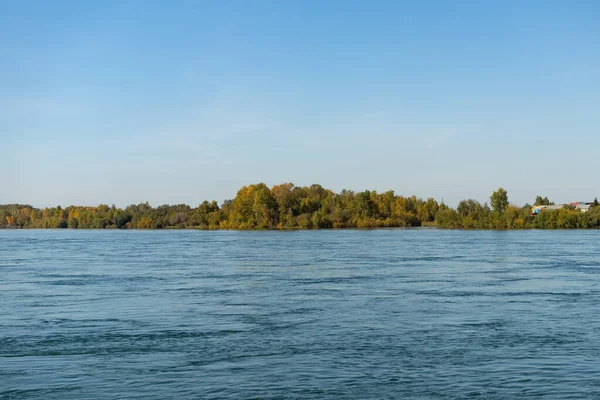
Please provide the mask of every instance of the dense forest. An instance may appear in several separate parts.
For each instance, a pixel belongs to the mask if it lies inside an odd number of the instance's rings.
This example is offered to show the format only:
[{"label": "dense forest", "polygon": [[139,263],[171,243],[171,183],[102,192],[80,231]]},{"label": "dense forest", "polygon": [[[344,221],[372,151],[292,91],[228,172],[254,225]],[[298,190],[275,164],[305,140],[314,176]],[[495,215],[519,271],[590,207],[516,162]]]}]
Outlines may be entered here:
[{"label": "dense forest", "polygon": [[[530,216],[531,205],[519,207],[510,204],[507,193],[502,187],[491,195],[489,203],[482,204],[475,200],[462,200],[455,210],[431,198],[424,200],[415,196],[407,197],[396,195],[392,190],[381,194],[374,191],[355,192],[344,190],[337,194],[318,185],[307,187],[297,187],[290,183],[276,185],[272,189],[261,183],[241,188],[234,199],[225,201],[220,205],[215,201],[205,201],[195,208],[183,204],[152,207],[147,203],[129,206],[123,209],[108,205],[56,207],[40,209],[18,204],[0,205],[0,228],[69,228],[87,229],[91,228],[146,229],[179,228],[214,229],[299,229],[356,228],[435,226],[439,228],[492,229],[519,229],[534,228],[549,229],[600,228],[600,207],[594,207],[585,213],[567,206],[561,209],[544,211],[536,216]],[[538,196],[533,205],[552,204],[549,199]]]}]

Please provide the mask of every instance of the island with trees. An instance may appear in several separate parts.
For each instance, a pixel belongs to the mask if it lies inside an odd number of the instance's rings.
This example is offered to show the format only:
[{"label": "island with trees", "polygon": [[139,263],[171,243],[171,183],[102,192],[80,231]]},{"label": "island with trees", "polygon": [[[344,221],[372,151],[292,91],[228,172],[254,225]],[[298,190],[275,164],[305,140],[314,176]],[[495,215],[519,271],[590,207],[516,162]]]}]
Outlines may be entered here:
[{"label": "island with trees", "polygon": [[[0,205],[0,228],[143,229],[301,229],[414,227],[420,226],[453,229],[565,229],[600,228],[600,208],[596,199],[588,204],[585,212],[572,206],[556,207],[532,215],[532,204],[521,207],[510,204],[507,191],[501,188],[491,194],[488,204],[471,199],[461,201],[455,209],[430,198],[425,200],[414,196],[407,197],[396,195],[393,190],[382,193],[374,191],[355,192],[346,190],[336,193],[317,184],[306,187],[298,187],[290,183],[280,184],[270,188],[262,182],[241,188],[233,200],[227,200],[222,203],[204,201],[196,207],[183,204],[151,207],[147,202],[122,208],[107,205],[55,207],[41,209],[19,204]],[[552,204],[549,199],[538,196],[533,206],[548,205]]]}]

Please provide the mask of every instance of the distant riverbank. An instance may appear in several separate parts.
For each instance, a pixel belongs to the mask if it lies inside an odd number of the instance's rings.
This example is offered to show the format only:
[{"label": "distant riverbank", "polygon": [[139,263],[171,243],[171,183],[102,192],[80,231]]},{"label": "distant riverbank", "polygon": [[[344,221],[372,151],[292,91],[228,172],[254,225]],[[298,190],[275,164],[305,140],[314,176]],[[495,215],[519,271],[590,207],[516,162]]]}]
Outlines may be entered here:
[{"label": "distant riverbank", "polygon": [[[113,205],[54,207],[41,209],[19,204],[0,205],[0,229],[20,228],[31,229],[41,228],[100,229],[207,229],[262,230],[277,229],[281,230],[354,228],[433,227],[452,229],[585,229],[600,228],[600,208],[596,199],[585,212],[566,206],[560,209],[549,209],[531,216],[531,204],[519,207],[510,204],[507,193],[502,187],[491,195],[488,203],[482,204],[472,199],[461,201],[456,210],[432,198],[424,199],[414,196],[406,197],[397,195],[392,191],[381,193],[374,191],[355,192],[346,190],[336,193],[321,186],[297,187],[290,183],[278,185],[271,188],[262,183],[241,188],[233,200],[227,200],[222,203],[203,201],[197,208],[183,204],[152,207],[147,202],[118,209]],[[538,196],[534,204],[549,204],[549,199]]]}]

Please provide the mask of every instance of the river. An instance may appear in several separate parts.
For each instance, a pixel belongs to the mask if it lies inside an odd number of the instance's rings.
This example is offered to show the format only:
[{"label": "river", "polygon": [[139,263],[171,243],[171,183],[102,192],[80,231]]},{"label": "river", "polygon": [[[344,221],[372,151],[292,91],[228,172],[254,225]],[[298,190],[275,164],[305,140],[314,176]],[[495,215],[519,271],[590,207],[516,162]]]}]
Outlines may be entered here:
[{"label": "river", "polygon": [[387,230],[271,231],[222,231],[16,230],[0,231],[0,398],[86,399],[245,398],[275,399],[284,398],[320,399],[395,398],[590,398],[600,395],[600,231],[472,231],[424,229],[391,229]]}]

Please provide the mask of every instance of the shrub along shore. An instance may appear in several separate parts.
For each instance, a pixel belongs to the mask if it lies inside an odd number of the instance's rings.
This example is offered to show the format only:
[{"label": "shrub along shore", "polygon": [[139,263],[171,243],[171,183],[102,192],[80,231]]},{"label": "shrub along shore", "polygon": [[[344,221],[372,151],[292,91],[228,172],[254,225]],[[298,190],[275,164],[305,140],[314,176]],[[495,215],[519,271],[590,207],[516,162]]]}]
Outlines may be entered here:
[{"label": "shrub along shore", "polygon": [[[301,229],[360,228],[433,226],[440,228],[491,229],[559,229],[600,228],[600,208],[596,199],[589,211],[583,212],[568,206],[560,209],[543,211],[535,216],[531,215],[531,205],[519,207],[510,204],[507,193],[502,187],[491,195],[488,203],[481,204],[475,200],[462,200],[455,210],[431,198],[424,200],[415,196],[407,197],[397,195],[392,191],[381,193],[373,191],[356,192],[344,190],[337,193],[317,185],[306,187],[297,187],[290,183],[268,187],[262,183],[242,187],[233,200],[227,200],[220,205],[215,201],[205,201],[195,208],[183,204],[152,207],[147,203],[129,206],[123,209],[108,205],[56,207],[41,209],[19,204],[0,205],[0,228],[72,228],[87,229],[91,228],[142,229]],[[550,204],[549,199],[538,196],[534,205]]]}]

